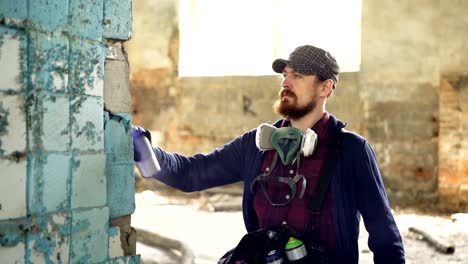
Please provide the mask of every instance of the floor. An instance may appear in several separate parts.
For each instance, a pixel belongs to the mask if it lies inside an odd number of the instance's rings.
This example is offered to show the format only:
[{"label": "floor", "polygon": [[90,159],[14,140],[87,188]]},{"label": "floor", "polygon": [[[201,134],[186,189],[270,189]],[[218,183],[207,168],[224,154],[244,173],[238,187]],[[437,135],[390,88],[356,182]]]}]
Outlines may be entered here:
[{"label": "floor", "polygon": [[[157,192],[145,191],[136,194],[136,210],[132,217],[132,226],[150,231],[169,238],[179,240],[191,249],[195,257],[194,264],[207,264],[216,263],[220,256],[235,245],[245,233],[241,211],[227,212],[211,212],[200,204],[200,199],[162,195]],[[450,216],[438,216],[422,215],[407,211],[399,211],[394,214],[405,244],[406,258],[406,264],[421,263],[428,264],[435,263],[468,264],[468,218],[464,213],[458,221],[453,221]],[[180,264],[180,253],[149,247],[137,242],[137,254],[141,255],[142,263]],[[434,237],[445,244],[454,246],[455,250],[454,254],[443,254],[437,251],[425,241],[421,240],[421,236],[408,230],[409,227],[415,227],[428,232]],[[367,233],[363,226],[359,240],[360,254],[360,263],[364,264],[373,263],[372,255],[367,246]]]}]

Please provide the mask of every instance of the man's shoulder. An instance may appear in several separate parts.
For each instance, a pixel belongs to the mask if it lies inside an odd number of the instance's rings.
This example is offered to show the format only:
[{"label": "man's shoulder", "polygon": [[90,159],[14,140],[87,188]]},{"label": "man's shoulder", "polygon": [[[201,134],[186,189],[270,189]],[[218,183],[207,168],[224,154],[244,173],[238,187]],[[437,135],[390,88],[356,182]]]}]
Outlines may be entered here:
[{"label": "man's shoulder", "polygon": [[341,131],[342,134],[343,132],[344,140],[349,144],[360,144],[360,145],[367,141],[363,136],[353,131],[348,130],[344,128],[342,128]]}]

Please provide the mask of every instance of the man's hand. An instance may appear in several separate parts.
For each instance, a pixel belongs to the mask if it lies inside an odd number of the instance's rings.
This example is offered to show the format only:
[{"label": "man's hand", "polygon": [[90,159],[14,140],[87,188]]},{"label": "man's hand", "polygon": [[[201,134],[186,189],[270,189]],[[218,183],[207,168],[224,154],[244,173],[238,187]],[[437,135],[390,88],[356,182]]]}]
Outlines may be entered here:
[{"label": "man's hand", "polygon": [[151,143],[152,143],[151,136],[151,132],[149,130],[139,126],[132,125],[133,131],[133,137],[135,138],[137,136],[141,134],[145,136],[149,141]]},{"label": "man's hand", "polygon": [[138,162],[142,160],[144,155],[146,146],[145,145],[143,141],[142,142],[143,137],[147,138],[149,142],[149,146],[147,147],[151,147],[151,135],[150,131],[142,127],[138,126],[132,125],[133,132],[133,136],[134,156],[134,161]]}]

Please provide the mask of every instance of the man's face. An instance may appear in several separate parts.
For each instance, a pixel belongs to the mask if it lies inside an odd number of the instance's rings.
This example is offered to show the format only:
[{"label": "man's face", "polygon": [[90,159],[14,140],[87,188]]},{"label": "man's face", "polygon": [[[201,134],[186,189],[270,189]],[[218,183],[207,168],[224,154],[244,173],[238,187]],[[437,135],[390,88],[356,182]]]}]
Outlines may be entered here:
[{"label": "man's face", "polygon": [[274,105],[274,109],[276,113],[282,116],[293,120],[301,118],[315,109],[319,98],[318,93],[320,82],[315,75],[305,75],[298,73],[290,67],[286,66],[283,71],[283,80],[281,84],[281,89],[279,92],[279,98]]}]

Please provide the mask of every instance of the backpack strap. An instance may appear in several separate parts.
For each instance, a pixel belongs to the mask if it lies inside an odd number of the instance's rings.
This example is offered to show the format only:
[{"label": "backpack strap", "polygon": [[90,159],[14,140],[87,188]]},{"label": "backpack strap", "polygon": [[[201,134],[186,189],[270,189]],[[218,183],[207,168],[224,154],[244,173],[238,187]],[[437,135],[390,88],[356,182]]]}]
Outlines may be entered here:
[{"label": "backpack strap", "polygon": [[323,166],[320,171],[319,178],[315,191],[312,195],[309,204],[309,213],[314,214],[320,214],[323,202],[323,201],[328,190],[331,182],[332,176],[335,170],[336,163],[340,154],[345,132],[341,128],[341,130],[333,135],[330,139],[329,143],[329,147],[325,161]]}]

